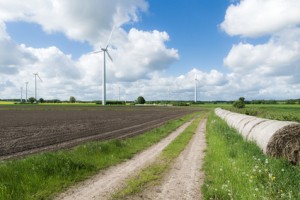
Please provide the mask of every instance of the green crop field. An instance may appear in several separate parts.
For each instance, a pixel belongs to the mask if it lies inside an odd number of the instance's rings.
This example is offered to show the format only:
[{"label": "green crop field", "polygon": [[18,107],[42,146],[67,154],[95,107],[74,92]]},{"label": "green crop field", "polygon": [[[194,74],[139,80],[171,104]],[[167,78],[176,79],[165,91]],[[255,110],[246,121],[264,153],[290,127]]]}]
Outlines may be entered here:
[{"label": "green crop field", "polygon": [[263,118],[279,120],[284,121],[293,121],[300,122],[300,105],[296,104],[294,105],[282,104],[262,105],[257,105],[249,104],[251,105],[246,105],[246,107],[242,109],[233,108],[232,106],[225,106],[227,107],[222,106],[223,108],[231,111],[240,113],[259,117]]},{"label": "green crop field", "polygon": [[14,103],[15,102],[9,101],[0,101],[0,105],[13,105]]}]

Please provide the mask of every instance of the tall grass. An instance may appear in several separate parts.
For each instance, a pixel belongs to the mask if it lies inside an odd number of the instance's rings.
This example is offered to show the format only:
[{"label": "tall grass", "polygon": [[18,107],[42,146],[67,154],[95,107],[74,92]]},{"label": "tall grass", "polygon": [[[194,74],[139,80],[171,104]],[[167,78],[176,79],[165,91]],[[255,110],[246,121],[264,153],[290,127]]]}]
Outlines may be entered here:
[{"label": "tall grass", "polygon": [[206,178],[202,189],[205,199],[251,199],[299,199],[300,195],[300,166],[294,166],[284,160],[276,159],[264,155],[258,147],[253,143],[246,142],[234,129],[228,127],[226,123],[215,115],[211,115],[208,120],[207,127],[207,141],[208,145],[207,152],[205,159],[204,168]]},{"label": "tall grass", "polygon": [[49,152],[27,157],[20,160],[0,161],[0,198],[5,200],[16,199],[32,200],[37,199],[51,199],[56,193],[61,192],[65,188],[94,174],[101,170],[130,158],[135,154],[157,142],[186,121],[192,118],[196,114],[192,114],[179,119],[173,120],[160,127],[141,135],[123,140],[113,140],[101,142],[94,142],[79,146],[71,150],[63,150],[56,152]]}]

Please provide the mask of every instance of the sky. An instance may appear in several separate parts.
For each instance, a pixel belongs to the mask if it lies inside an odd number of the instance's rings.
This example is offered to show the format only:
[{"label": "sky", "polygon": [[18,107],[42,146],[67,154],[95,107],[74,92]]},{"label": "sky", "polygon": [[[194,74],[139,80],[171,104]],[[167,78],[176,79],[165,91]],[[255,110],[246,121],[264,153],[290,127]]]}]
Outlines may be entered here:
[{"label": "sky", "polygon": [[246,100],[261,99],[300,99],[300,0],[191,0],[187,1],[181,0],[65,0],[29,0],[25,1],[13,0],[0,0],[0,99],[7,99],[25,97],[27,81],[27,97],[35,97],[35,77],[32,73],[38,73],[42,81],[37,78],[37,98],[68,100],[72,95],[78,100],[102,100],[102,77],[103,53],[95,54],[91,53],[105,47],[111,34],[108,50],[114,61],[107,60],[106,64],[107,86],[107,99],[131,101],[142,95],[146,100],[194,100],[194,89],[197,84],[197,101],[235,100],[243,96]]}]

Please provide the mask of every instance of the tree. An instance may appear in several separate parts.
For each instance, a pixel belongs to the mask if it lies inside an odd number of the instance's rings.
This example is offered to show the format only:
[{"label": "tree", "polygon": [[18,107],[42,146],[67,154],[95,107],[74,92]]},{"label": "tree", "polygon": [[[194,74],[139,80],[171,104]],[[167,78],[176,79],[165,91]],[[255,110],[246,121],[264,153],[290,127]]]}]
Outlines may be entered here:
[{"label": "tree", "polygon": [[137,98],[137,103],[140,104],[145,104],[146,101],[145,101],[144,97],[140,96]]},{"label": "tree", "polygon": [[76,101],[75,97],[71,96],[70,95],[70,100],[69,98],[70,103],[75,103]]},{"label": "tree", "polygon": [[238,100],[233,103],[233,107],[241,109],[239,108],[245,108],[245,98],[244,97],[240,97],[239,100]]},{"label": "tree", "polygon": [[35,102],[37,100],[33,97],[30,97],[28,100],[31,104]]},{"label": "tree", "polygon": [[40,98],[39,101],[40,103],[44,103],[46,101],[42,98]]}]

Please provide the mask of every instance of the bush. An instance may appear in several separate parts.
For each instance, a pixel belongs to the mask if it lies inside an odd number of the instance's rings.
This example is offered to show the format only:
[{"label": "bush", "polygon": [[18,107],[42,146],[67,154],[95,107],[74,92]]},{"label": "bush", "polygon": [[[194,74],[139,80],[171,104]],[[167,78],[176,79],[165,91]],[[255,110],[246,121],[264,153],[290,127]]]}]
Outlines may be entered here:
[{"label": "bush", "polygon": [[137,99],[137,104],[145,104],[146,102],[144,98],[145,97],[139,96]]},{"label": "bush", "polygon": [[240,97],[238,101],[236,101],[233,103],[233,107],[238,108],[245,108],[245,98],[244,97]]},{"label": "bush", "polygon": [[70,95],[70,100],[69,98],[70,103],[75,103],[76,101],[75,97],[71,96]]},{"label": "bush", "polygon": [[33,97],[30,97],[28,100],[31,104],[35,102],[37,100]]}]

